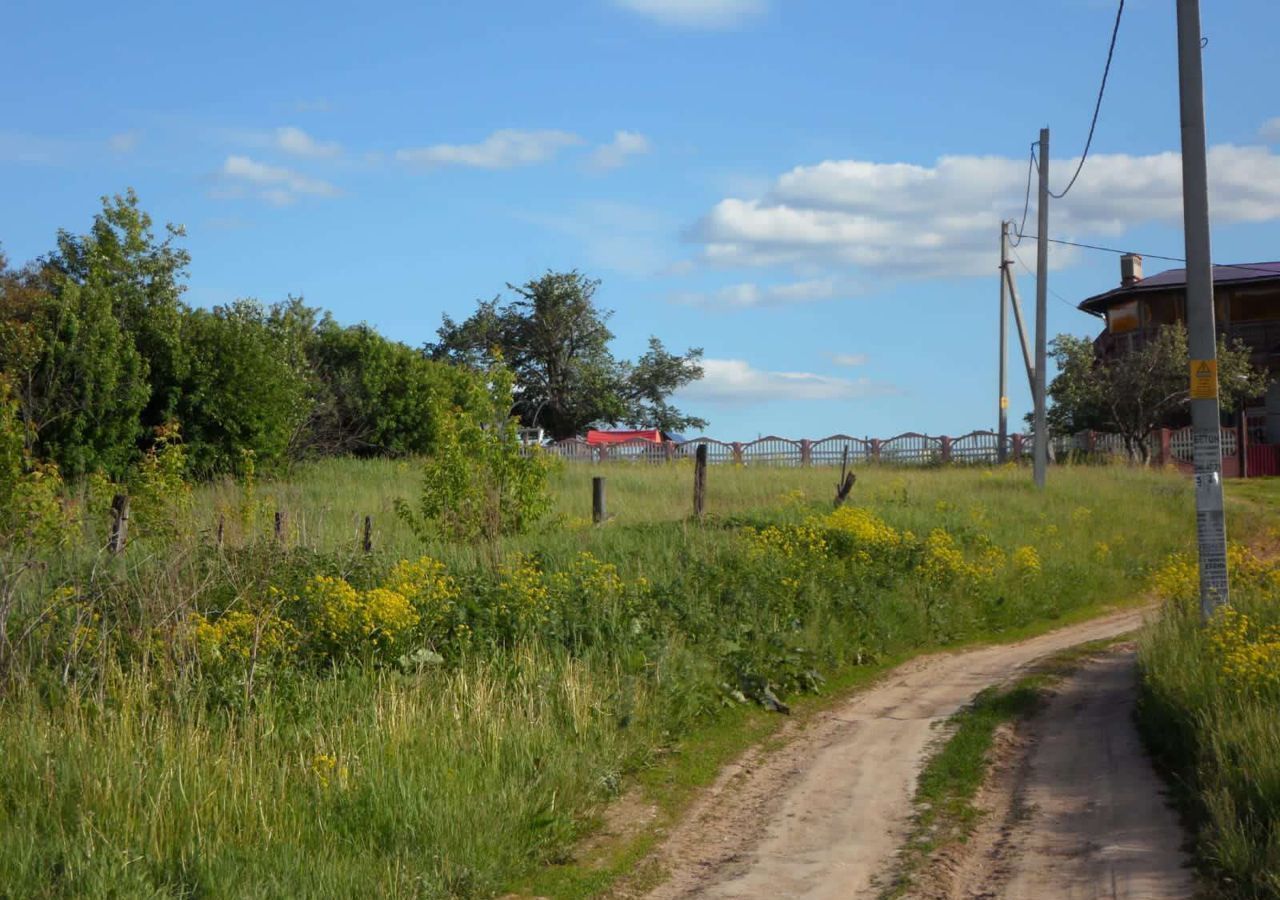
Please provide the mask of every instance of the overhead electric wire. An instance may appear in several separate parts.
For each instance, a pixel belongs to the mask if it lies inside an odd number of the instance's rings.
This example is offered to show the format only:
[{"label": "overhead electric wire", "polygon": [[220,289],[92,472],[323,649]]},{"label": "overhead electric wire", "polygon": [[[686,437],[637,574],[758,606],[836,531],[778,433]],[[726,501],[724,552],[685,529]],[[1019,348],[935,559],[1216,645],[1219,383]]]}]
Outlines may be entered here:
[{"label": "overhead electric wire", "polygon": [[1010,242],[1012,247],[1018,246],[1021,242],[1029,210],[1030,193],[1033,169],[1036,168],[1035,150],[1037,142],[1032,142],[1029,155],[1024,204],[1024,208],[1020,224],[1015,233],[1017,239]]},{"label": "overhead electric wire", "polygon": [[[1067,246],[1125,255],[1133,252],[1144,259],[1153,259],[1183,263],[1187,261],[1183,258],[1142,252],[1059,239],[1047,238],[1048,242]],[[1214,268],[1228,268],[1262,272],[1272,276],[1280,275],[1280,271],[1274,268],[1267,268],[1258,265],[1242,264],[1213,263]],[[1035,235],[1025,235],[1027,239],[1035,240],[1039,238]]]},{"label": "overhead electric wire", "polygon": [[1055,199],[1063,199],[1074,185],[1082,170],[1090,149],[1097,123],[1113,58],[1124,6],[1124,0],[1119,0],[1117,12],[1105,65],[1086,142],[1077,168],[1070,181],[1061,193],[1048,192]]},{"label": "overhead electric wire", "polygon": [[[1074,310],[1079,308],[1050,287],[1047,289],[1054,297],[1067,306]],[[1028,274],[1034,276],[1034,272],[1011,247],[1011,251],[1017,261]]]}]

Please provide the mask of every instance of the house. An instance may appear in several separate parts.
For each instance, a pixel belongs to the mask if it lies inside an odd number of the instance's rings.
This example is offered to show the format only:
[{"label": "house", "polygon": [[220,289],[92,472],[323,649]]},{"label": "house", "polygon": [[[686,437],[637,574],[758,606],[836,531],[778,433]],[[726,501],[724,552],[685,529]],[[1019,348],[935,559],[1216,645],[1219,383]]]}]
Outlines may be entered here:
[{"label": "house", "polygon": [[[1094,341],[1099,357],[1113,357],[1140,346],[1165,325],[1186,322],[1186,269],[1171,269],[1149,277],[1143,275],[1143,258],[1135,253],[1121,256],[1121,282],[1118,287],[1080,302],[1079,309],[1105,320],[1106,328]],[[1233,342],[1238,339],[1251,349],[1253,362],[1280,377],[1280,262],[1263,262],[1213,267],[1216,330]],[[1280,382],[1273,382],[1264,397],[1256,398],[1245,410],[1251,439],[1280,445]]]}]

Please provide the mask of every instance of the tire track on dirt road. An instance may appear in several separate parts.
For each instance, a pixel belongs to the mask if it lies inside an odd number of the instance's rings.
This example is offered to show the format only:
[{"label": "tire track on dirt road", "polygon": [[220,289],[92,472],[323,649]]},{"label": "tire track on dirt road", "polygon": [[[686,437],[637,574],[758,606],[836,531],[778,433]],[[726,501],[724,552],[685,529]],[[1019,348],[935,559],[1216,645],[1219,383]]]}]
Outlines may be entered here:
[{"label": "tire track on dirt road", "polygon": [[754,749],[729,766],[651,856],[669,872],[669,879],[645,895],[654,900],[691,897],[728,898],[847,898],[875,896],[877,876],[888,871],[908,831],[916,778],[936,732],[935,724],[949,717],[984,688],[1019,675],[1038,659],[1081,643],[1112,638],[1138,629],[1146,611],[1130,608],[1016,643],[919,658],[890,671],[882,680],[805,723],[783,729],[780,750]]}]

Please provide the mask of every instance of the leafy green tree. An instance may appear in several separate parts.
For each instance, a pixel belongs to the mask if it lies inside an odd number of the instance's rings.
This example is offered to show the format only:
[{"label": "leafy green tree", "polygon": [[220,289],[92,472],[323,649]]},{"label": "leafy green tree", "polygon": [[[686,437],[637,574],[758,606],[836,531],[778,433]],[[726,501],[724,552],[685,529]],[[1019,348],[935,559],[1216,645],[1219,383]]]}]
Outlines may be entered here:
[{"label": "leafy green tree", "polygon": [[181,337],[187,356],[186,375],[180,387],[176,412],[184,432],[186,452],[195,472],[205,474],[235,470],[246,451],[252,451],[259,463],[268,468],[282,465],[308,417],[311,403],[311,386],[304,364],[305,350],[294,346],[301,333],[285,326],[280,310],[268,310],[255,300],[239,300],[229,305],[191,311],[182,318]]},{"label": "leafy green tree", "polygon": [[[1054,339],[1051,349],[1058,371],[1048,390],[1051,405],[1047,413],[1050,429],[1063,434],[1089,429],[1120,433],[1132,457],[1149,461],[1151,432],[1173,423],[1189,409],[1189,360],[1186,329],[1180,324],[1161,328],[1154,337],[1133,350],[1107,359],[1097,357],[1091,340],[1064,334]],[[1221,407],[1228,413],[1250,398],[1265,393],[1270,376],[1251,365],[1249,348],[1238,341],[1230,347],[1220,335],[1217,349]]]},{"label": "leafy green tree", "polygon": [[138,424],[146,435],[173,418],[183,375],[180,323],[186,308],[181,299],[190,255],[175,242],[186,235],[181,226],[167,225],[164,239],[154,236],[151,217],[140,208],[136,193],[130,188],[125,194],[102,198],[103,210],[96,216],[87,235],[59,231],[56,251],[46,262],[61,275],[60,281],[109,298],[111,312],[143,361],[149,395]]},{"label": "leafy green tree", "polygon": [[523,533],[550,509],[548,482],[549,461],[537,448],[527,454],[519,439],[515,420],[509,414],[514,384],[512,374],[499,363],[487,370],[485,384],[476,384],[469,410],[446,406],[440,398],[433,402],[439,406],[434,419],[438,427],[433,453],[424,463],[423,480],[416,507],[398,498],[396,512],[424,542],[439,537],[462,541],[483,540],[491,546],[502,535]]},{"label": "leafy green tree", "polygon": [[613,336],[607,324],[612,313],[596,306],[594,297],[600,282],[575,271],[563,273],[550,272],[521,286],[507,285],[517,297],[504,305],[500,298],[480,303],[474,315],[460,323],[446,316],[438,333],[438,341],[425,348],[435,359],[445,359],[480,370],[494,362],[496,350],[515,376],[512,412],[526,425],[546,428],[556,439],[579,434],[591,425],[621,423],[674,430],[705,425],[703,420],[683,414],[666,400],[675,390],[701,377],[701,349],[691,349],[681,356],[668,353],[657,339],[651,339],[649,351],[634,364],[616,361],[609,346]]},{"label": "leafy green tree", "polygon": [[19,406],[28,448],[41,458],[51,460],[68,476],[97,470],[121,473],[135,454],[142,412],[149,396],[145,362],[115,316],[111,288],[94,274],[81,284],[45,260],[19,271],[5,270],[0,273],[0,370],[11,384]]},{"label": "leafy green tree", "polygon": [[309,428],[309,447],[317,452],[391,455],[428,454],[434,449],[439,408],[467,408],[474,400],[475,374],[463,368],[428,359],[421,352],[384,337],[366,324],[343,328],[326,316],[316,327],[309,354],[316,383],[317,401]]}]

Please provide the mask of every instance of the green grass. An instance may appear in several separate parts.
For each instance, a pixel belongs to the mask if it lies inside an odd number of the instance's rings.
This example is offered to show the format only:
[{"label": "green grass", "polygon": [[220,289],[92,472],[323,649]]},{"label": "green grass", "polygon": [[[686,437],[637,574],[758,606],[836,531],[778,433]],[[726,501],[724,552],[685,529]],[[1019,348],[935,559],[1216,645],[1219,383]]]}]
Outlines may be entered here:
[{"label": "green grass", "polygon": [[[411,463],[335,461],[297,469],[287,481],[257,486],[260,508],[241,532],[242,487],[223,483],[197,492],[194,532],[167,543],[141,535],[122,561],[98,561],[87,544],[51,564],[32,589],[31,607],[71,573],[83,589],[65,615],[36,630],[21,650],[21,676],[0,702],[0,834],[0,883],[14,895],[342,896],[356,891],[392,896],[488,896],[521,884],[545,896],[591,896],[640,860],[653,833],[607,849],[593,867],[574,863],[572,849],[610,799],[634,784],[672,817],[729,757],[772,731],[778,719],[739,699],[767,683],[800,709],[838,695],[891,663],[925,650],[1030,633],[1130,598],[1142,590],[1153,562],[1190,541],[1190,491],[1181,477],[1115,468],[1057,468],[1045,493],[1035,492],[1025,469],[861,470],[853,499],[911,538],[901,551],[861,563],[844,543],[797,563],[776,551],[754,556],[752,534],[771,525],[788,535],[828,511],[836,474],[829,470],[711,468],[708,523],[689,523],[692,472],[684,466],[564,467],[555,474],[556,516],[532,533],[486,548],[417,542],[390,514],[392,500],[415,493],[417,475]],[[186,617],[295,593],[314,572],[343,575],[359,586],[377,584],[396,560],[428,553],[443,562],[463,587],[475,642],[439,645],[444,664],[401,670],[393,657],[354,654],[334,667],[298,661],[260,668],[249,691],[243,670],[195,667],[180,642]],[[531,553],[551,586],[550,612],[507,627],[491,615],[502,595],[494,553],[505,560]],[[943,530],[966,561],[1032,546],[1040,563],[1034,570],[1005,565],[989,577],[928,575],[927,537]],[[647,579],[651,588],[600,603],[553,585],[584,552],[616,565],[622,580]],[[612,520],[598,529],[588,524],[591,475],[607,476]],[[359,520],[375,515],[377,551],[368,559],[358,552]],[[287,548],[272,547],[269,512],[288,512]],[[224,552],[209,548],[209,534],[219,513],[227,522]]]}]

